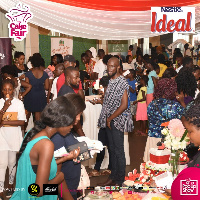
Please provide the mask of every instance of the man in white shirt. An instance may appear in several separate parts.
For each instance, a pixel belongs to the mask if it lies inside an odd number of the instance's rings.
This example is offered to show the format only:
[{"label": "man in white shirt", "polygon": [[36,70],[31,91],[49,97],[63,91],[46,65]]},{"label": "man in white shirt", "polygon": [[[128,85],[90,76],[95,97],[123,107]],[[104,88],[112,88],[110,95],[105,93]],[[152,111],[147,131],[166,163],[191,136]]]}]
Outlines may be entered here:
[{"label": "man in white shirt", "polygon": [[98,75],[98,79],[102,78],[104,74],[104,72],[107,68],[105,64],[103,62],[103,58],[105,55],[105,53],[103,49],[99,49],[98,52],[99,61],[95,64],[93,72],[97,73]]}]

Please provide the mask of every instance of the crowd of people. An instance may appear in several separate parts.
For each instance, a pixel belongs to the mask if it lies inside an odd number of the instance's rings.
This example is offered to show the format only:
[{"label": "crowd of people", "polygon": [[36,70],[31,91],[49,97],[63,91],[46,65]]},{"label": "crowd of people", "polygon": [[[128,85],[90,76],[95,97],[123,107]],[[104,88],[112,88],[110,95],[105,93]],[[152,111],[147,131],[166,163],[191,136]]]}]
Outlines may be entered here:
[{"label": "crowd of people", "polygon": [[[102,98],[89,101],[94,104],[102,104],[102,108],[98,122],[99,131],[98,138],[108,148],[109,156],[109,168],[100,173],[101,164],[105,154],[105,149],[97,155],[95,168],[88,174],[91,176],[110,175],[104,183],[99,183],[100,186],[113,185],[122,185],[125,175],[126,163],[124,149],[124,132],[133,132],[141,137],[148,135],[144,155],[144,162],[149,161],[149,149],[157,146],[157,142],[162,139],[161,124],[175,118],[182,119],[185,127],[199,133],[199,121],[193,118],[193,114],[198,118],[199,109],[200,71],[199,66],[194,66],[192,56],[182,55],[180,51],[176,50],[171,61],[163,45],[151,49],[151,55],[143,55],[139,47],[134,56],[130,47],[126,59],[119,56],[105,55],[104,49],[98,49],[98,58],[93,58],[90,49],[80,55],[86,70],[80,70],[78,61],[71,55],[63,57],[59,53],[52,56],[50,65],[46,68],[44,60],[39,53],[35,53],[28,59],[28,63],[24,65],[25,55],[22,51],[15,53],[15,63],[11,66],[7,65],[1,68],[2,82],[2,90],[0,102],[0,150],[1,154],[0,161],[0,199],[3,199],[5,177],[7,166],[9,170],[9,190],[6,190],[6,197],[13,199],[27,199],[32,196],[26,191],[14,191],[14,188],[23,188],[27,189],[30,184],[35,183],[41,187],[37,197],[43,196],[44,199],[77,199],[77,189],[79,184],[81,172],[81,163],[75,164],[72,159],[76,159],[80,152],[80,148],[74,150],[64,157],[55,160],[53,155],[55,150],[78,143],[77,137],[85,135],[82,126],[83,122],[82,113],[85,108],[85,95],[101,93]],[[43,184],[59,184],[59,197],[55,195],[49,196],[43,195]],[[93,89],[94,82],[99,79],[103,89],[98,91]],[[195,146],[199,145],[198,138],[189,133]],[[27,131],[27,127],[32,119],[35,124]],[[138,131],[134,130],[134,124],[138,122]],[[61,188],[70,192],[61,193]],[[199,155],[193,162],[198,162]],[[16,173],[16,186],[14,186],[15,175]]]}]

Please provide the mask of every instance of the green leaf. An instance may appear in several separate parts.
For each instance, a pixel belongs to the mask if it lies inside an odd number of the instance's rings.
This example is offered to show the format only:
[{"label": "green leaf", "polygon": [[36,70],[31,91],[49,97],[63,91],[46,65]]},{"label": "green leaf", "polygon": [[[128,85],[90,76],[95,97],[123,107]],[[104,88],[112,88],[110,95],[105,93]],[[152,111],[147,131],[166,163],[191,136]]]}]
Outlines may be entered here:
[{"label": "green leaf", "polygon": [[180,141],[181,142],[184,140],[188,132],[186,129]]}]

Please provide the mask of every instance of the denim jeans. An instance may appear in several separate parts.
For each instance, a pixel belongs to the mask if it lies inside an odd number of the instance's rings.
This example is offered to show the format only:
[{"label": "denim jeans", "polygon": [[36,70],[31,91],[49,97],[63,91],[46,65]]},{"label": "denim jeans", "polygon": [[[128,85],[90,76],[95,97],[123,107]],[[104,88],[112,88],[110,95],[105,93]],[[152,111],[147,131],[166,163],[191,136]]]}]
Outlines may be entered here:
[{"label": "denim jeans", "polygon": [[111,121],[111,128],[110,130],[107,126],[106,128],[109,144],[109,155],[111,159],[112,166],[111,167],[111,172],[110,179],[121,185],[124,181],[125,176],[126,162],[124,148],[124,132],[122,132],[115,128],[114,123],[115,122]]},{"label": "denim jeans", "polygon": [[[100,128],[98,135],[98,140],[102,142],[103,145],[108,147],[108,153],[109,151],[109,144],[107,135],[106,128]],[[105,148],[101,151],[99,151],[101,152],[97,154],[96,163],[94,169],[98,171],[99,171],[103,160],[105,155]],[[109,155],[109,164],[108,169],[112,170],[111,169],[111,163],[112,163]]]}]

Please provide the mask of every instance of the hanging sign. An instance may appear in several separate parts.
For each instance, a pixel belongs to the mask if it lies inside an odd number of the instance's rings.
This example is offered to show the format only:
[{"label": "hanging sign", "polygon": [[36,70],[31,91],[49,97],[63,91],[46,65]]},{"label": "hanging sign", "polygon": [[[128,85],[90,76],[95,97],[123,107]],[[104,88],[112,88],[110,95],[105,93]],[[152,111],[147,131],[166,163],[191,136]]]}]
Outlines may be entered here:
[{"label": "hanging sign", "polygon": [[28,24],[27,24],[29,20],[33,18],[33,14],[30,11],[30,10],[29,6],[25,5],[21,6],[23,5],[20,3],[18,3],[16,7],[10,9],[8,13],[7,12],[5,16],[10,20],[10,23],[8,25],[9,33],[9,37],[14,39],[14,41],[21,41],[25,38],[27,33],[28,33]]}]

